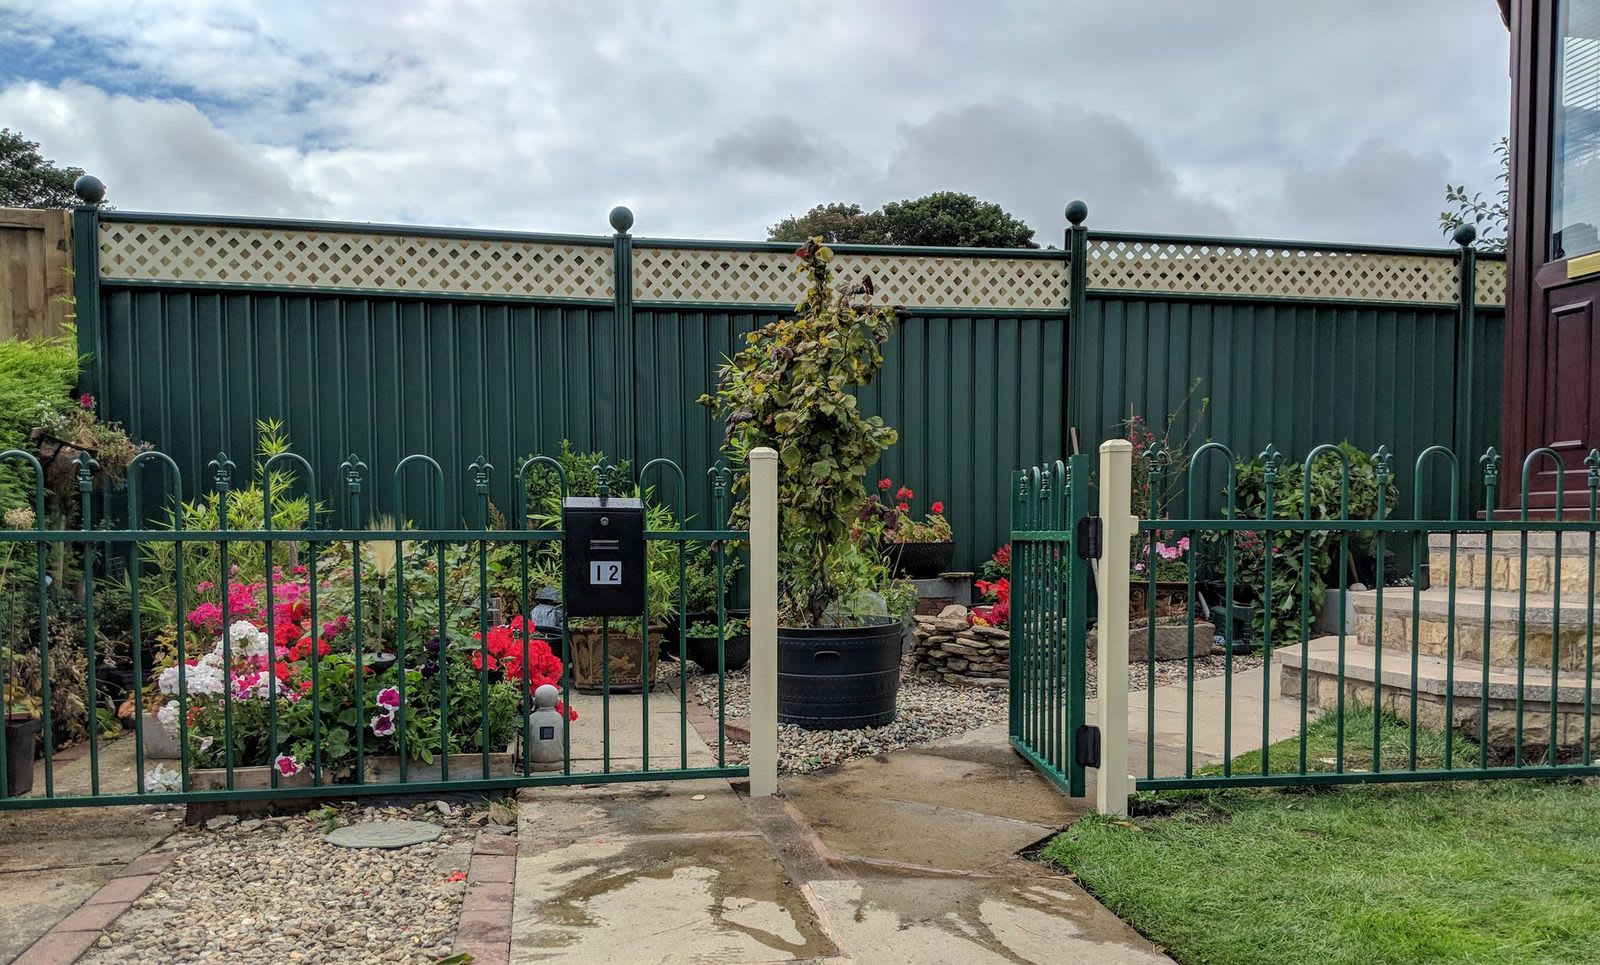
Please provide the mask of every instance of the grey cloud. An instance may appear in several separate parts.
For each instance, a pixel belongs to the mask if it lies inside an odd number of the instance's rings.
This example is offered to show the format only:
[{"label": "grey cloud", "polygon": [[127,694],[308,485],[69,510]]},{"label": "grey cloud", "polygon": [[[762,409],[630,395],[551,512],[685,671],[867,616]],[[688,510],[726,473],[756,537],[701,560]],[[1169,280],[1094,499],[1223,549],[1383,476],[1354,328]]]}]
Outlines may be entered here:
[{"label": "grey cloud", "polygon": [[0,116],[44,145],[51,156],[99,175],[108,183],[108,200],[123,208],[293,216],[317,215],[326,211],[326,202],[289,175],[297,161],[294,152],[242,145],[190,105],[181,101],[133,98],[75,84],[54,88],[27,82],[0,90]]},{"label": "grey cloud", "polygon": [[1419,154],[1384,139],[1373,138],[1358,145],[1346,155],[1328,158],[1319,164],[1301,164],[1287,171],[1265,234],[1290,232],[1321,240],[1354,241],[1401,238],[1427,241],[1430,233],[1433,244],[1445,244],[1435,227],[1449,168],[1448,159],[1437,150]]},{"label": "grey cloud", "polygon": [[802,176],[821,168],[837,166],[846,162],[847,152],[835,141],[814,131],[805,128],[791,118],[780,116],[767,116],[715,140],[707,159],[714,164],[731,166],[736,169],[752,169],[788,177]]}]

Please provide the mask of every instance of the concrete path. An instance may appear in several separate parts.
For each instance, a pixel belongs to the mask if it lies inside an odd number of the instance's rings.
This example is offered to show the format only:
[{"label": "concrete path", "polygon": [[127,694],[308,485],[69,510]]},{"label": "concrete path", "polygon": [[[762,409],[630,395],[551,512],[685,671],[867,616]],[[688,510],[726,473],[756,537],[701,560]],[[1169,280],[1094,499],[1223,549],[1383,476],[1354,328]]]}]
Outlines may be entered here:
[{"label": "concrete path", "polygon": [[[1265,700],[1263,696],[1263,669],[1258,668],[1233,674],[1230,700],[1226,677],[1200,679],[1195,685],[1193,736],[1193,764],[1197,767],[1261,748],[1263,717],[1267,723],[1270,743],[1296,736],[1299,732],[1300,700],[1282,697],[1278,666],[1272,666]],[[1159,686],[1155,692],[1155,776],[1181,776],[1184,772],[1188,712],[1186,686],[1181,683]],[[1141,691],[1129,694],[1130,770],[1139,777],[1149,776],[1149,693]],[[1096,720],[1095,700],[1088,701],[1087,720]],[[1227,738],[1227,724],[1231,721],[1231,745]]]},{"label": "concrete path", "polygon": [[[183,810],[131,806],[8,811],[0,812],[0,962],[11,962],[134,860],[168,836],[180,823]],[[101,790],[107,793],[134,787],[134,749],[132,739],[120,739],[100,745]],[[89,791],[90,760],[82,747],[57,754],[54,774],[56,794],[81,793]],[[44,780],[42,764],[36,767],[34,794],[43,795]]]},{"label": "concrete path", "polygon": [[[846,765],[828,773],[786,778],[783,797],[752,801],[718,780],[523,791],[510,959],[514,962],[759,962],[822,961],[876,963],[1165,962],[1156,950],[1069,880],[1017,855],[1084,813],[1085,801],[1071,802],[1012,753],[1003,726]],[[691,759],[703,759],[704,746],[691,750]]]}]

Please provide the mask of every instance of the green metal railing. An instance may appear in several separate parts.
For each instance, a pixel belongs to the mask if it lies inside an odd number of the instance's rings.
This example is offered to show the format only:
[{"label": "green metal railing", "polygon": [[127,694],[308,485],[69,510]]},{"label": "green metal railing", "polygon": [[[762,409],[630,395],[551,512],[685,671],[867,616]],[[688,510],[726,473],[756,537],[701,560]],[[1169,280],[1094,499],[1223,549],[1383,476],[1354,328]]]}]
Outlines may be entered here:
[{"label": "green metal railing", "polygon": [[[221,453],[210,464],[215,526],[185,527],[205,507],[165,500],[170,526],[148,525],[150,470],[159,470],[164,494],[184,493],[179,465],[160,451],[138,454],[127,472],[127,522],[114,529],[94,495],[107,481],[87,452],[74,463],[76,493],[47,493],[45,468],[32,453],[0,452],[0,463],[20,463],[34,474],[32,529],[0,529],[0,688],[11,711],[35,709],[40,720],[38,779],[29,793],[12,787],[6,742],[0,742],[0,809],[494,789],[520,786],[744,776],[749,769],[729,762],[724,705],[733,547],[748,537],[742,529],[690,529],[684,507],[697,497],[682,467],[665,458],[647,462],[635,481],[598,466],[601,494],[641,492],[647,503],[647,554],[653,574],[640,618],[595,620],[601,680],[592,694],[577,693],[575,619],[535,626],[536,593],[563,568],[560,517],[527,502],[533,473],[544,473],[564,500],[569,482],[558,460],[536,455],[517,466],[513,509],[500,528],[488,494],[496,468],[480,457],[467,470],[477,497],[472,524],[452,527],[445,513],[447,470],[429,455],[407,455],[393,469],[393,506],[400,506],[409,477],[425,474],[434,498],[417,520],[367,522],[369,470],[355,454],[343,462],[339,511],[322,508],[311,461],[288,451],[263,460],[248,488],[236,485],[237,466]],[[713,583],[718,706],[704,714],[714,722],[714,756],[696,751],[688,663],[691,555]],[[102,691],[112,650],[126,651],[135,722],[152,706],[178,748],[178,759],[154,764],[143,725],[118,734]],[[557,683],[563,708],[581,713],[564,727],[560,770],[536,769],[529,713],[538,680]],[[284,527],[276,508],[292,489],[311,494],[304,526]],[[612,676],[614,659],[636,648],[640,690],[625,696]],[[659,626],[677,620],[676,675],[658,674]],[[727,516],[731,473],[715,466],[705,480],[718,520]],[[84,757],[59,754],[73,705],[83,707]],[[82,658],[83,678],[65,695],[54,666]],[[47,529],[47,520],[77,512],[77,529]],[[261,515],[246,529],[229,521],[251,505]],[[677,734],[650,733],[667,718]],[[106,623],[121,608],[127,626]],[[561,600],[576,590],[559,578]],[[37,659],[38,673],[17,669]]]},{"label": "green metal railing", "polygon": [[[1147,694],[1142,723],[1147,737],[1139,790],[1600,774],[1593,726],[1596,548],[1600,530],[1600,449],[1575,468],[1550,448],[1530,453],[1521,468],[1521,507],[1514,519],[1495,516],[1500,458],[1492,447],[1481,457],[1481,516],[1461,498],[1468,487],[1460,457],[1443,445],[1422,450],[1405,480],[1384,448],[1357,470],[1339,446],[1316,446],[1300,462],[1301,486],[1285,487],[1286,459],[1270,445],[1254,460],[1263,498],[1253,512],[1244,512],[1237,455],[1217,442],[1196,449],[1186,466],[1185,519],[1140,519],[1134,559],[1151,563],[1129,579],[1143,591],[1142,657],[1133,674]],[[1162,687],[1157,658],[1158,599],[1189,636],[1181,683]],[[1337,509],[1314,512],[1313,467],[1337,462]],[[1144,452],[1154,506],[1173,482],[1162,452]],[[1530,508],[1528,492],[1536,471],[1546,465],[1555,484],[1554,508]],[[1447,517],[1427,518],[1423,499],[1443,473],[1450,494]],[[1228,483],[1218,498],[1198,490],[1210,460],[1223,460]],[[1157,560],[1181,564],[1188,571],[1177,593],[1157,577]],[[1338,612],[1324,623],[1313,604],[1324,576]],[[1367,558],[1374,590],[1351,589],[1354,558]],[[1576,509],[1564,490],[1568,476],[1586,479],[1588,500]],[[1352,511],[1357,484],[1375,495],[1370,514]],[[1162,744],[1182,747],[1180,763],[1157,756]],[[1181,702],[1182,733],[1162,726]],[[1394,549],[1409,549],[1407,567],[1388,562]],[[1213,625],[1220,661],[1202,636]],[[1030,596],[1044,585],[1024,572]],[[1202,668],[1222,681],[1203,683]]]},{"label": "green metal railing", "polygon": [[1079,456],[1014,474],[1012,512],[1010,713],[1010,740],[1013,747],[1070,796],[1085,794],[1085,771],[1074,750],[1085,721],[1085,700],[1088,563],[1079,556],[1075,527],[1089,509],[1089,457]]}]

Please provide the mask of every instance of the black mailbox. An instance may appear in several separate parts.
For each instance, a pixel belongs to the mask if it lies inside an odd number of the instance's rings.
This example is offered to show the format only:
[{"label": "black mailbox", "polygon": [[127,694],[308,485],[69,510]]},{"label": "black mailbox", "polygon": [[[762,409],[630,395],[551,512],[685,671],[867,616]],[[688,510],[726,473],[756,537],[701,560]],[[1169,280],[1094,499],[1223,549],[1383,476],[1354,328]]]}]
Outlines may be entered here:
[{"label": "black mailbox", "polygon": [[622,498],[570,497],[564,502],[564,559],[567,615],[577,617],[642,617],[645,604],[645,558],[643,505],[639,499]]}]

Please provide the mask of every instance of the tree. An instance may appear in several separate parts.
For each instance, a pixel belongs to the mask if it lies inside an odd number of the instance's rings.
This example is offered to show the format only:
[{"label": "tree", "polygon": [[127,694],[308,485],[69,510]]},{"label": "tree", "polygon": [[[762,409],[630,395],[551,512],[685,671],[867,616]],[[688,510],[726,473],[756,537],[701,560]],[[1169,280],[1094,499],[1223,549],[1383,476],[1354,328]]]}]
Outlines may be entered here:
[{"label": "tree", "polygon": [[1445,199],[1447,204],[1456,204],[1456,211],[1442,211],[1439,216],[1439,225],[1446,238],[1450,238],[1458,228],[1467,223],[1473,224],[1479,231],[1475,246],[1484,251],[1504,251],[1507,241],[1507,228],[1509,217],[1509,151],[1508,138],[1502,136],[1494,149],[1500,163],[1500,171],[1496,178],[1499,186],[1493,199],[1485,201],[1480,192],[1469,195],[1465,185],[1446,185]]},{"label": "tree", "polygon": [[813,237],[822,237],[830,243],[875,244],[889,244],[881,211],[864,212],[859,205],[836,202],[816,205],[802,217],[788,217],[769,229],[769,240],[797,243],[802,243]]},{"label": "tree", "polygon": [[1033,230],[995,203],[982,201],[971,195],[949,191],[930,194],[918,199],[887,203],[877,211],[863,212],[859,205],[839,202],[816,206],[803,217],[785,219],[769,229],[769,241],[801,242],[818,235],[833,243],[865,243],[926,246],[1015,248],[1037,248]]},{"label": "tree", "polygon": [[9,129],[0,128],[0,207],[43,208],[71,208],[79,202],[72,189],[74,181],[85,172],[75,167],[58,168],[53,161],[45,159],[39,151],[40,145]]}]

